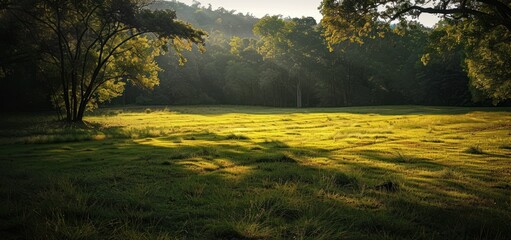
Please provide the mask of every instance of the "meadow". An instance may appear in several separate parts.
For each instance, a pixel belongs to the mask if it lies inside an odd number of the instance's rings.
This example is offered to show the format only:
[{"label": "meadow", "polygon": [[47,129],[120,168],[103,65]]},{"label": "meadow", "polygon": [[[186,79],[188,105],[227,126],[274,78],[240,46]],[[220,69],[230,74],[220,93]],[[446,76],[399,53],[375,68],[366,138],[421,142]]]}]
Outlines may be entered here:
[{"label": "meadow", "polygon": [[511,108],[471,108],[403,106],[297,109],[226,106],[193,106],[189,107],[153,107],[101,109],[85,118],[86,124],[71,126],[57,122],[51,114],[10,114],[0,117],[0,235],[2,239],[511,239]]}]

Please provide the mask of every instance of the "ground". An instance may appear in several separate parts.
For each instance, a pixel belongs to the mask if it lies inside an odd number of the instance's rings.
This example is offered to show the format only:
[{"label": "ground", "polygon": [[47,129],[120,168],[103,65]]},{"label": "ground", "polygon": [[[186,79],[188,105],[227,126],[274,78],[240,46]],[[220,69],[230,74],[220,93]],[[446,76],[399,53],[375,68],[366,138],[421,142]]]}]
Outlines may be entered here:
[{"label": "ground", "polygon": [[2,238],[69,239],[317,239],[511,239],[511,108],[467,108],[400,106],[306,109],[285,109],[223,106],[217,107],[199,106],[195,107],[155,107],[112,109],[102,109],[86,117],[86,126],[69,126],[56,122],[47,114],[9,114],[0,118],[0,234]]}]

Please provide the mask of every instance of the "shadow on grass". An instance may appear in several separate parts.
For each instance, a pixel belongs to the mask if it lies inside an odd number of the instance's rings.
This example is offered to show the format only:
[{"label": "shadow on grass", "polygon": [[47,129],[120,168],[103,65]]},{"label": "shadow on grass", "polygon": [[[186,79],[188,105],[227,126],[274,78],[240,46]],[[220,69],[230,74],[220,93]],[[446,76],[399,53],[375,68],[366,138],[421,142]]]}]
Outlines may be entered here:
[{"label": "shadow on grass", "polygon": [[[367,186],[365,177],[351,172],[341,172],[330,167],[316,165],[313,158],[330,158],[329,152],[318,148],[293,147],[278,141],[259,142],[208,133],[190,134],[164,138],[124,139],[58,144],[0,146],[1,179],[0,194],[0,233],[8,238],[41,236],[58,239],[81,238],[107,238],[130,239],[175,237],[209,239],[274,239],[405,238],[443,239],[474,238],[510,239],[511,231],[507,225],[510,219],[507,207],[489,208],[484,205],[466,206],[444,205],[417,198],[415,191],[423,191],[412,185],[398,191],[389,192],[372,185]],[[444,166],[422,159],[415,159],[410,162],[378,153],[365,151],[364,158],[412,167],[414,165],[436,171]],[[367,167],[357,165],[369,174],[382,177],[378,184],[385,184],[383,175],[389,175],[389,170],[375,166]],[[444,196],[443,202],[454,200],[455,196]],[[428,189],[426,195],[439,194],[433,189]]]},{"label": "shadow on grass", "polygon": [[419,158],[412,156],[410,156],[397,152],[393,154],[387,153],[383,153],[379,151],[369,150],[365,150],[358,153],[362,156],[368,159],[382,162],[387,163],[395,164],[407,168],[423,168],[432,171],[436,171],[441,170],[447,166],[435,162],[430,159],[423,158]]}]

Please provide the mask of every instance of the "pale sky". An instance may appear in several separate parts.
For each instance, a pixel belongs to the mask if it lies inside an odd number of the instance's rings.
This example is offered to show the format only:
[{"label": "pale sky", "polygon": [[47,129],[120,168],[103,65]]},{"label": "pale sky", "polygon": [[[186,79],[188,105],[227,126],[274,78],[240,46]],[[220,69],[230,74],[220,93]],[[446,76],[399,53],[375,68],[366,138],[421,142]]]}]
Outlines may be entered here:
[{"label": "pale sky", "polygon": [[[204,7],[211,3],[213,10],[222,7],[228,10],[236,10],[236,12],[246,13],[250,13],[256,17],[260,18],[266,15],[281,15],[284,17],[295,17],[312,16],[319,22],[322,17],[318,9],[318,8],[322,0],[259,0],[255,1],[237,0],[198,0]],[[432,27],[438,20],[438,18],[430,14],[422,14],[419,20],[424,26]],[[193,0],[176,0],[190,5],[193,3]]]}]

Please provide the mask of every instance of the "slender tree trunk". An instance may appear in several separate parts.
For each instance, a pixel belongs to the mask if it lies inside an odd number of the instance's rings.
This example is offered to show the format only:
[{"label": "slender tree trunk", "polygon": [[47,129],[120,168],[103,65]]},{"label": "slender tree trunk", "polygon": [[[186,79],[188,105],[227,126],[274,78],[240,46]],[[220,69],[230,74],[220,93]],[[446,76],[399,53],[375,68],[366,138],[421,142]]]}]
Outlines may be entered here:
[{"label": "slender tree trunk", "polygon": [[[337,105],[336,94],[336,89],[335,91],[336,85],[336,78],[334,70],[333,70],[332,71],[332,79],[330,83],[330,89],[331,95],[329,101],[330,103],[330,100],[334,107],[335,106]],[[333,68],[332,66],[332,70]]]},{"label": "slender tree trunk", "polygon": [[69,95],[67,81],[65,71],[65,67],[63,50],[61,49],[60,59],[61,63],[60,72],[61,83],[63,88],[63,96],[65,105],[66,115],[66,120],[70,122],[71,120],[72,122],[72,114],[71,105],[69,101]]},{"label": "slender tree trunk", "polygon": [[75,120],[77,116],[78,105],[77,88],[77,77],[73,69],[72,74],[72,92],[71,90],[72,99],[73,115],[73,119]]},{"label": "slender tree trunk", "polygon": [[66,120],[69,122],[73,121],[72,108],[69,97],[69,88],[68,81],[65,70],[66,68],[65,61],[64,44],[63,35],[61,27],[61,14],[59,9],[57,9],[56,29],[58,38],[60,67],[60,75],[63,91],[63,96],[65,105],[66,113]]},{"label": "slender tree trunk", "polygon": [[346,76],[344,77],[341,83],[341,88],[342,86],[341,92],[342,94],[343,106],[348,106],[348,82],[350,81],[351,77],[351,70],[350,63],[348,62],[346,62],[346,66],[347,72]]},{"label": "slender tree trunk", "polygon": [[328,96],[328,100],[327,104],[331,106],[338,106],[340,101],[337,95],[337,89],[338,83],[337,85],[336,67],[335,69],[336,64],[336,60],[334,59],[331,64],[330,68],[331,74],[331,78],[329,82],[330,83],[330,87],[329,92],[330,92],[330,96]]},{"label": "slender tree trunk", "polygon": [[[80,103],[80,108],[77,110],[77,114],[75,120],[73,121],[78,122],[82,122],[83,120],[84,113],[86,108],[86,103],[85,105],[81,104]],[[83,103],[83,100],[82,101]]]},{"label": "slender tree trunk", "polygon": [[297,84],[297,90],[296,94],[297,102],[297,108],[302,108],[302,96],[301,81],[302,80],[298,79]]}]

